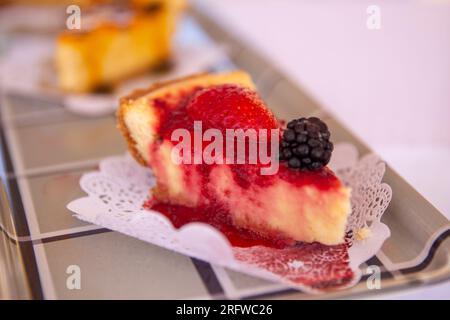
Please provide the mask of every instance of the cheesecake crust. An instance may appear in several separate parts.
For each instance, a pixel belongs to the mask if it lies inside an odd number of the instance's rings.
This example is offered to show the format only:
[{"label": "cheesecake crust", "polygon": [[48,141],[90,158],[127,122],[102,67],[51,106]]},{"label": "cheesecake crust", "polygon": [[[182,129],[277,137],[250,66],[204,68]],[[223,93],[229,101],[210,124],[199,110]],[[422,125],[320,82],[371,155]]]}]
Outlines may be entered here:
[{"label": "cheesecake crust", "polygon": [[146,88],[141,89],[137,89],[125,96],[120,99],[119,103],[119,107],[116,113],[117,123],[117,127],[125,138],[128,146],[128,149],[131,154],[136,160],[139,163],[143,166],[147,166],[147,163],[136,147],[136,141],[132,138],[131,133],[125,122],[125,115],[129,109],[133,107],[132,103],[141,98],[142,98],[158,89],[165,87],[165,86],[204,76],[207,74],[205,73],[200,73],[173,80],[158,82],[155,83]]}]

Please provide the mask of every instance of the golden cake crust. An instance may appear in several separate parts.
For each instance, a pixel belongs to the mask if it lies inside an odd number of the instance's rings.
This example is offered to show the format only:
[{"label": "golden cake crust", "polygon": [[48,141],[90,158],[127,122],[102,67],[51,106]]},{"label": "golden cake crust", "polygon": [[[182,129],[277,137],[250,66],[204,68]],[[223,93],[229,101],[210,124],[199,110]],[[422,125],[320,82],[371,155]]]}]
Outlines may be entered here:
[{"label": "golden cake crust", "polygon": [[204,73],[200,73],[192,75],[173,80],[157,82],[151,85],[147,88],[141,89],[137,89],[125,96],[120,99],[120,105],[116,113],[117,121],[117,127],[121,132],[127,141],[128,149],[131,154],[141,165],[146,166],[147,164],[145,160],[136,147],[136,141],[132,137],[130,131],[126,125],[125,120],[125,115],[132,106],[131,104],[136,100],[143,97],[148,94],[158,89],[166,86],[172,84],[207,75]]}]

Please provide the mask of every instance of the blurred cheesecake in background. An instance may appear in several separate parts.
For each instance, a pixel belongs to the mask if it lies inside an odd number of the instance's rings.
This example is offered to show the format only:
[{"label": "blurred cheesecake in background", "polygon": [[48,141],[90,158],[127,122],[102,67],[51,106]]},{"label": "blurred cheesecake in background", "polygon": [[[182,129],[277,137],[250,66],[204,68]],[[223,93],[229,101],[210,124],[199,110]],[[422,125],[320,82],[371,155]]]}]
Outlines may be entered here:
[{"label": "blurred cheesecake in background", "polygon": [[131,0],[125,5],[100,5],[87,8],[82,13],[81,30],[65,30],[58,36],[56,52],[56,63],[59,87],[65,91],[72,92],[87,92],[110,87],[122,80],[145,72],[165,63],[169,60],[171,51],[171,37],[174,32],[177,18],[185,2],[181,0]]}]

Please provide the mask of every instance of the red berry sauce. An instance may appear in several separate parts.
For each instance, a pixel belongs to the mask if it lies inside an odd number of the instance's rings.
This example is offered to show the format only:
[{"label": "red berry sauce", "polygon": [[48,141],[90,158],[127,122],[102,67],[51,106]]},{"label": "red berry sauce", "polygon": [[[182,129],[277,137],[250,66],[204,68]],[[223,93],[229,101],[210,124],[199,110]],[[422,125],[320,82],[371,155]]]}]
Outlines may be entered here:
[{"label": "red berry sauce", "polygon": [[288,246],[292,242],[278,238],[274,238],[268,239],[261,236],[254,232],[238,228],[232,224],[228,210],[224,207],[217,204],[206,206],[199,206],[194,208],[180,205],[175,205],[164,203],[157,201],[150,200],[143,206],[161,213],[171,221],[175,228],[179,228],[189,223],[196,222],[201,222],[212,226],[221,232],[228,240],[232,246],[239,247],[243,247],[262,246],[274,248],[283,248]]}]

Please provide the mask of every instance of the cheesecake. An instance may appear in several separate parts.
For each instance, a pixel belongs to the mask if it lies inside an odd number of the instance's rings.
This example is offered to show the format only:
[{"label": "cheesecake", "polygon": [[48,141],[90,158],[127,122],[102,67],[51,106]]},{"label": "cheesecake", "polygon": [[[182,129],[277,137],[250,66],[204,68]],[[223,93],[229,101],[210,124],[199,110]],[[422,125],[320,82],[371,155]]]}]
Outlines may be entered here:
[{"label": "cheesecake", "polygon": [[142,1],[130,7],[111,6],[97,6],[83,11],[80,30],[65,30],[58,36],[56,46],[56,66],[59,87],[66,92],[82,93],[110,88],[119,82],[130,77],[141,74],[165,64],[170,59],[171,47],[171,37],[174,31],[177,17],[181,7],[180,1],[150,1],[148,7],[143,7],[146,2]]},{"label": "cheesecake", "polygon": [[[126,139],[130,152],[141,165],[150,167],[156,179],[149,207],[158,210],[171,206],[170,217],[176,227],[181,226],[179,218],[189,221],[189,216],[199,216],[198,212],[207,212],[208,221],[215,227],[218,220],[225,221],[241,233],[249,232],[263,239],[281,239],[287,243],[304,242],[308,243],[317,242],[327,245],[344,243],[347,220],[350,212],[350,191],[326,165],[312,165],[303,160],[304,166],[296,165],[300,158],[288,158],[286,148],[297,143],[288,143],[292,129],[286,128],[259,97],[254,83],[247,73],[239,71],[216,74],[199,74],[167,82],[155,84],[146,89],[137,90],[122,98],[117,113],[118,127]],[[250,162],[250,139],[246,140],[243,161],[237,161],[236,152],[232,153],[231,161],[225,145],[228,141],[227,133],[240,131],[270,132],[263,141],[271,153],[279,154],[275,171],[266,170],[269,164],[258,159]],[[213,162],[195,161],[195,152],[199,150],[204,152],[212,145],[204,140],[195,146],[196,135],[199,131],[199,123],[205,137],[206,131],[224,134],[223,147],[216,149]],[[192,133],[191,144],[180,153],[180,139],[174,139],[178,132]],[[298,128],[309,120],[302,119],[294,124]],[[320,155],[323,160],[330,155]],[[197,217],[191,221],[203,221]],[[329,152],[325,145],[323,153]],[[237,139],[230,144],[235,146]],[[320,121],[311,118],[311,122]]]}]

